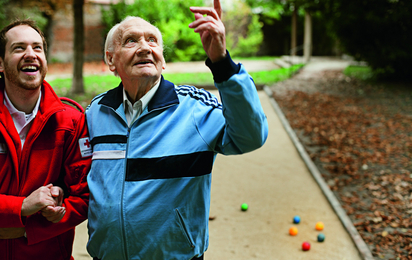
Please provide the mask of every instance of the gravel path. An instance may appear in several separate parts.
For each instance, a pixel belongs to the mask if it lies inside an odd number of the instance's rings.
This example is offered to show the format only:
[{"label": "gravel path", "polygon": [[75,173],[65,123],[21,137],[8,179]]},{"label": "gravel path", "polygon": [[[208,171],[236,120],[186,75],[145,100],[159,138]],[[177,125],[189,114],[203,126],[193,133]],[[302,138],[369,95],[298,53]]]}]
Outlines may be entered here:
[{"label": "gravel path", "polygon": [[328,66],[309,72],[303,71],[290,79],[271,86],[275,98],[312,159],[315,163],[329,186],[369,247],[375,259],[412,259],[412,192],[412,165],[410,161],[412,153],[412,99],[410,83],[391,83],[363,82],[343,75],[344,61],[341,68]]}]

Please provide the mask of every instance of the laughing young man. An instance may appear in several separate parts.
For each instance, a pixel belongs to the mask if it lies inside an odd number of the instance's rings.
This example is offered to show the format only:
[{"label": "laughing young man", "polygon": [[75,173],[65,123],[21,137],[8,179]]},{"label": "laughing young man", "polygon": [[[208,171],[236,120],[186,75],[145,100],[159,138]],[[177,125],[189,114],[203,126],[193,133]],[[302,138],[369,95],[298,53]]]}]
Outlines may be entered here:
[{"label": "laughing young man", "polygon": [[79,105],[70,100],[78,109],[63,103],[56,95],[51,87],[44,79],[47,72],[46,50],[47,46],[42,33],[31,20],[17,20],[0,31],[0,204],[0,250],[2,259],[24,260],[31,259],[74,259],[71,257],[75,226],[85,220],[87,216],[88,190],[86,178],[90,165],[90,148],[88,148],[88,135],[84,116]]}]

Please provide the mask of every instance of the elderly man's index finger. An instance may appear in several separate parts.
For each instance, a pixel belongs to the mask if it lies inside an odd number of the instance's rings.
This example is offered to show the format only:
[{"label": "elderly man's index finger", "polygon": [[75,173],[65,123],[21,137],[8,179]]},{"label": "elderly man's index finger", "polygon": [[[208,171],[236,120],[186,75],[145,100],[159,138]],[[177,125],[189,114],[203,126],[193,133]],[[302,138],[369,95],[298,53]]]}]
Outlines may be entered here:
[{"label": "elderly man's index finger", "polygon": [[221,17],[222,19],[222,10],[220,0],[214,0],[214,8],[216,11],[220,19]]},{"label": "elderly man's index finger", "polygon": [[220,18],[217,13],[215,9],[211,7],[190,7],[190,10],[191,12],[196,14],[197,13],[202,15],[206,15],[214,17],[216,19],[220,19]]}]

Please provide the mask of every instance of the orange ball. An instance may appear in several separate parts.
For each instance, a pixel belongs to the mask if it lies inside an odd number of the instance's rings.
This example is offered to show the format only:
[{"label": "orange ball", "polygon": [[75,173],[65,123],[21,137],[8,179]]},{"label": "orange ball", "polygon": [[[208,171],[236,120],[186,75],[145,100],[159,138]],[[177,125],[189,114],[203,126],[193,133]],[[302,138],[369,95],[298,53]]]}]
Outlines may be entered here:
[{"label": "orange ball", "polygon": [[292,236],[294,236],[298,234],[298,229],[295,227],[291,227],[289,230],[289,234]]},{"label": "orange ball", "polygon": [[321,222],[317,222],[315,226],[315,229],[319,231],[323,230],[324,228],[324,224]]}]

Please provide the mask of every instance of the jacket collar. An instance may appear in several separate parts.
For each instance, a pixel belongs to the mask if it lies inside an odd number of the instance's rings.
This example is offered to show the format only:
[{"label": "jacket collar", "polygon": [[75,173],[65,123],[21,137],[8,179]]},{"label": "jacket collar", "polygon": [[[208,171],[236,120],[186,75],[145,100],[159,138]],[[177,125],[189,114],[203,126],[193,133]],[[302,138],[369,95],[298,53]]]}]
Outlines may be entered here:
[{"label": "jacket collar", "polygon": [[[177,95],[174,89],[174,84],[166,80],[161,75],[161,82],[158,89],[149,103],[147,107],[149,112],[153,110],[165,107],[171,105],[179,103]],[[118,87],[108,91],[98,103],[112,108],[116,111],[123,102],[123,86],[122,81]]]},{"label": "jacket collar", "polygon": [[[55,113],[55,112],[60,110],[64,110],[64,106],[63,104],[55,93],[50,85],[45,81],[43,81],[41,88],[42,93],[40,103],[39,109],[37,115],[37,116],[41,116],[42,119],[50,114]],[[8,109],[5,107],[4,102],[4,90],[5,86],[4,84],[4,80],[0,80],[0,113],[8,112]]]}]

